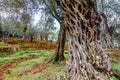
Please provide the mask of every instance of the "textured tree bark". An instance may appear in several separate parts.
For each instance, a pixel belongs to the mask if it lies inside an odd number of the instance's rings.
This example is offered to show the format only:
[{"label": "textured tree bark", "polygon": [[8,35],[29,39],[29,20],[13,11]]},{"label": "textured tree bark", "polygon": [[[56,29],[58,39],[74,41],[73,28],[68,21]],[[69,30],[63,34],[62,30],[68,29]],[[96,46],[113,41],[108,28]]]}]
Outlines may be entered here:
[{"label": "textured tree bark", "polygon": [[64,29],[63,30],[61,26],[60,29],[57,42],[56,45],[57,45],[56,48],[55,54],[47,61],[50,62],[56,62],[61,61],[65,59],[64,56],[64,49],[66,36],[65,34],[65,30]]},{"label": "textured tree bark", "polygon": [[105,54],[102,48],[102,46],[100,42],[100,22],[101,20],[99,15],[97,12],[96,8],[96,4],[95,0],[56,0],[56,1],[60,8],[62,12],[63,18],[63,24],[62,28],[66,30],[66,36],[68,40],[69,50],[69,59],[65,67],[61,73],[61,77],[60,75],[59,80],[63,80],[67,79],[72,80],[108,80],[111,70],[111,63],[108,56]]},{"label": "textured tree bark", "polygon": [[105,29],[105,40],[107,48],[112,49],[114,48],[114,45],[112,35],[110,32],[110,26],[109,28],[108,23],[106,15],[103,13],[101,13],[101,16],[103,20]]}]

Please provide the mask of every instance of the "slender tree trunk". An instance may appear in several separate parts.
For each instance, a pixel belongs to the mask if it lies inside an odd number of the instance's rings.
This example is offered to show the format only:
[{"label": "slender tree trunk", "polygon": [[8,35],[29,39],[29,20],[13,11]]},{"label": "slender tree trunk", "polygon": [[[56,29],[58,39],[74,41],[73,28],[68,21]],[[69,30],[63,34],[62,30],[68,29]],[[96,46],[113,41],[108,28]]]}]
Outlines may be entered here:
[{"label": "slender tree trunk", "polygon": [[21,18],[23,22],[23,36],[22,40],[24,41],[26,37],[27,25],[30,19],[30,18],[29,14],[24,12],[22,15],[22,18]]},{"label": "slender tree trunk", "polygon": [[24,41],[26,37],[27,25],[26,25],[23,30],[23,35],[22,40]]},{"label": "slender tree trunk", "polygon": [[65,67],[61,73],[59,80],[63,80],[67,79],[72,80],[108,80],[111,70],[111,63],[108,56],[105,54],[102,48],[102,44],[101,46],[99,35],[100,37],[100,17],[96,9],[96,4],[95,0],[56,0],[57,4],[59,5],[62,12],[63,18],[63,26],[62,26],[66,31],[66,36],[68,40],[69,50],[69,56],[70,56]]},{"label": "slender tree trunk", "polygon": [[33,41],[33,37],[35,36],[31,35],[30,36],[30,41],[32,44]]},{"label": "slender tree trunk", "polygon": [[110,26],[109,28],[108,23],[106,15],[103,13],[101,13],[101,16],[103,20],[105,29],[105,40],[107,48],[112,49],[114,48],[114,45],[112,35],[110,32]]},{"label": "slender tree trunk", "polygon": [[48,39],[49,33],[45,33],[44,36],[45,41],[48,42]]},{"label": "slender tree trunk", "polygon": [[2,32],[2,28],[0,23],[0,40],[2,37],[3,33]]},{"label": "slender tree trunk", "polygon": [[[65,30],[63,29],[62,28],[61,26],[60,29],[57,42],[56,46],[57,44],[55,54],[47,61],[50,62],[56,62],[61,61],[65,59],[64,56],[64,49],[66,36],[65,34]],[[60,23],[60,25],[61,25],[61,24]]]}]

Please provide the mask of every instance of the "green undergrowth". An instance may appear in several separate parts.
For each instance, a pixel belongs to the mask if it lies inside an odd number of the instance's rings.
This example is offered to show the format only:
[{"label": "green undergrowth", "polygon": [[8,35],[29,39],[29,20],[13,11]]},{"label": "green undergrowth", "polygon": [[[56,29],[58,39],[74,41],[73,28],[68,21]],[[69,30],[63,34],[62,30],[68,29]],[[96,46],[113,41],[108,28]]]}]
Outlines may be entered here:
[{"label": "green undergrowth", "polygon": [[[111,58],[111,60],[115,60],[119,63],[112,63],[112,68],[114,72],[120,76],[120,58]],[[110,80],[118,80],[120,79],[116,78],[114,76],[109,79]]]},{"label": "green undergrowth", "polygon": [[112,77],[108,80],[120,80],[118,79],[113,76],[114,77]]},{"label": "green undergrowth", "polygon": [[[21,67],[18,67],[18,68],[11,68],[11,69],[9,69],[11,71],[11,74],[8,75],[7,74],[5,80],[41,80],[48,77],[51,77],[48,80],[54,80],[54,78],[57,74],[63,68],[63,66],[60,66],[55,64],[55,65],[52,66],[47,66],[47,68],[41,72],[37,72],[37,73],[30,72],[23,75],[21,76],[17,76],[16,75],[14,76],[13,74],[22,71],[23,69],[30,69],[31,66],[30,65],[28,65],[24,67],[21,66]],[[11,75],[12,74],[12,75]]]},{"label": "green undergrowth", "polygon": [[65,59],[68,59],[69,57],[69,55],[68,54],[64,54]]},{"label": "green undergrowth", "polygon": [[7,46],[9,44],[2,42],[0,42],[0,48],[3,47]]},{"label": "green undergrowth", "polygon": [[[57,80],[56,77],[56,76],[60,70],[64,67],[64,65],[60,65],[56,63],[52,64],[54,63],[50,63],[49,62],[50,66],[46,64],[46,65],[44,63],[45,61],[46,60],[53,55],[54,55],[54,50],[42,50],[38,49],[26,48],[22,48],[18,51],[2,52],[0,52],[0,64],[2,64],[6,62],[9,62],[15,59],[18,59],[22,57],[28,57],[30,55],[35,55],[38,57],[30,59],[21,61],[19,61],[15,67],[7,69],[10,71],[10,74],[6,74],[5,79],[6,80],[45,80],[43,79],[48,78],[48,80]],[[27,71],[27,70],[31,70],[31,67],[36,64],[44,64],[46,67],[47,68],[40,72],[39,71],[24,72],[25,69]],[[119,64],[113,63],[112,62],[112,67],[114,71],[115,71],[119,74],[120,72],[120,62],[119,63]],[[112,77],[108,80],[120,80],[114,77]],[[67,59],[69,58],[68,54],[64,54],[65,58]],[[24,71],[23,75],[16,75],[20,72],[23,71],[23,73]],[[120,60],[119,58],[112,58],[118,61]]]},{"label": "green undergrowth", "polygon": [[[10,71],[10,74],[6,74],[5,76],[5,80],[38,80],[45,76],[46,77],[50,75],[54,75],[58,73],[62,68],[64,66],[60,65],[62,66],[57,66],[57,64],[55,64],[49,63],[53,66],[46,66],[46,69],[41,72],[34,73],[34,72],[35,71],[31,72],[26,73],[26,71],[23,75],[19,76],[17,74],[22,71],[26,70],[30,70],[33,65],[38,64],[44,64],[45,60],[46,60],[54,54],[54,50],[42,50],[38,49],[26,48],[22,48],[18,51],[2,52],[0,52],[0,64],[4,64],[6,62],[10,62],[15,60],[13,59],[18,59],[24,57],[28,57],[30,55],[36,55],[37,57],[32,59],[20,61],[17,64],[17,66],[7,69]],[[65,55],[66,57],[68,56],[66,55]]]},{"label": "green undergrowth", "polygon": [[120,74],[120,63],[118,64],[113,63],[112,66],[113,70],[118,71]]},{"label": "green undergrowth", "polygon": [[19,65],[19,66],[23,66],[30,65],[40,62],[46,59],[46,57],[42,56],[36,59],[33,59],[21,62]]},{"label": "green undergrowth", "polygon": [[54,52],[54,51],[40,50],[28,48],[23,48],[18,51],[2,52],[0,52],[0,64],[5,62],[8,61],[9,61],[23,57],[27,57],[29,55],[33,54],[39,57],[40,54],[40,58],[43,54],[44,55],[47,57],[51,56]]},{"label": "green undergrowth", "polygon": [[[117,64],[113,63],[112,66],[113,71],[118,75],[120,76],[120,63]],[[113,77],[109,80],[120,80],[117,78]]]},{"label": "green undergrowth", "polygon": [[44,72],[40,73],[39,78],[42,78],[44,76],[51,75],[49,74],[54,75],[54,78],[56,76],[59,71],[64,67],[60,66],[57,66],[53,67],[52,65],[52,67],[48,67]]}]

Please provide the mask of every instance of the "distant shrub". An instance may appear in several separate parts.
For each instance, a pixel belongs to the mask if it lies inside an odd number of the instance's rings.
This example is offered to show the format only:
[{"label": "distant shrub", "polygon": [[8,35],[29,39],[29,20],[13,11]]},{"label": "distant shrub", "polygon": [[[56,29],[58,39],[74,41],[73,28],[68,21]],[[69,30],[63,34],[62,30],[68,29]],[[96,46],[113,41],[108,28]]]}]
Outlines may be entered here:
[{"label": "distant shrub", "polygon": [[47,44],[47,42],[45,41],[40,41],[40,44],[43,45]]},{"label": "distant shrub", "polygon": [[6,43],[11,44],[20,44],[21,42],[21,40],[16,38],[11,38],[7,40],[5,40]]}]

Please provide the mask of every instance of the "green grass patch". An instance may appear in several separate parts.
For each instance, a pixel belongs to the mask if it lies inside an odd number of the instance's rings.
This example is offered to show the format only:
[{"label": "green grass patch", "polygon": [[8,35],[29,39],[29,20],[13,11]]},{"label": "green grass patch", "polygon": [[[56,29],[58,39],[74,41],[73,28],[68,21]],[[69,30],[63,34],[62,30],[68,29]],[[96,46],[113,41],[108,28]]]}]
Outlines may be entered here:
[{"label": "green grass patch", "polygon": [[56,73],[60,71],[63,67],[62,66],[58,66],[54,68],[52,72]]},{"label": "green grass patch", "polygon": [[51,50],[41,50],[41,53],[47,56],[52,56],[53,55],[55,51]]},{"label": "green grass patch", "polygon": [[30,80],[39,80],[40,78],[41,73],[36,73],[35,75],[31,76]]},{"label": "green grass patch", "polygon": [[19,70],[16,68],[11,68],[9,69],[11,73],[15,73]]},{"label": "green grass patch", "polygon": [[39,74],[39,78],[43,78],[42,77],[47,75],[50,73],[51,73],[52,68],[50,67],[48,68],[43,72]]},{"label": "green grass patch", "polygon": [[46,57],[42,56],[36,59],[33,59],[26,61],[21,62],[19,65],[19,66],[23,66],[30,65],[43,61]]},{"label": "green grass patch", "polygon": [[120,63],[118,64],[112,64],[113,71],[114,70],[119,71],[120,73]]},{"label": "green grass patch", "polygon": [[112,77],[108,80],[120,80],[114,77]]},{"label": "green grass patch", "polygon": [[46,50],[39,50],[28,48],[23,48],[18,51],[4,52],[0,52],[0,64],[5,62],[6,61],[10,61],[14,59],[17,59],[22,57],[26,57],[31,54],[38,55],[38,56],[43,54],[44,55],[52,55],[53,53],[53,51],[50,51],[50,52]]},{"label": "green grass patch", "polygon": [[[117,64],[113,63],[112,66],[112,68],[115,73],[120,75],[120,63]],[[120,80],[114,77],[112,77],[108,80]]]},{"label": "green grass patch", "polygon": [[45,76],[51,74],[55,75],[64,67],[60,66],[56,66],[54,67],[49,67],[43,72],[39,75],[41,79],[44,75]]},{"label": "green grass patch", "polygon": [[65,59],[68,59],[69,58],[69,54],[64,54]]},{"label": "green grass patch", "polygon": [[20,80],[19,77],[10,77],[9,75],[5,76],[8,77],[4,79],[6,80]]},{"label": "green grass patch", "polygon": [[39,56],[38,57],[38,58],[31,59],[26,61],[23,61],[19,62],[17,66],[13,68],[9,68],[11,74],[6,74],[5,80],[38,80],[44,76],[51,74],[51,71],[53,75],[54,74],[58,72],[62,67],[61,66],[57,66],[54,64],[52,64],[56,66],[54,68],[53,66],[51,67],[48,66],[47,69],[44,70],[44,71],[37,73],[34,74],[30,72],[27,74],[21,75],[23,76],[18,76],[14,75],[15,73],[20,72],[25,69],[30,69],[31,66],[37,63],[39,63],[43,64],[44,60],[53,55],[54,53],[54,51],[52,50],[47,51],[49,50],[43,50],[28,48],[21,48],[20,50],[16,51],[4,52],[0,52],[0,64],[2,64],[6,62],[9,62],[15,59],[18,59],[22,57],[27,57],[32,54],[35,55]]},{"label": "green grass patch", "polygon": [[17,59],[23,57],[27,57],[27,55],[25,54],[23,55],[19,56],[21,55],[19,55],[7,57],[2,58],[1,56],[0,59],[0,63],[3,63],[7,61],[11,61],[15,59]]},{"label": "green grass patch", "polygon": [[0,47],[5,46],[9,45],[8,44],[3,42],[0,42]]},{"label": "green grass patch", "polygon": [[[6,75],[6,76],[5,80],[38,80],[50,74],[56,75],[57,72],[58,74],[58,70],[59,72],[62,68],[62,66],[56,66],[54,67],[46,67],[48,68],[43,71],[38,73],[32,74],[34,73],[31,73],[25,74],[21,76],[16,76]],[[8,69],[13,73],[14,73],[18,72],[22,70],[21,68],[11,68],[13,69]],[[47,80],[57,80],[54,78],[55,79],[51,78]],[[26,67],[24,68],[29,69],[29,66],[28,68]]]}]

